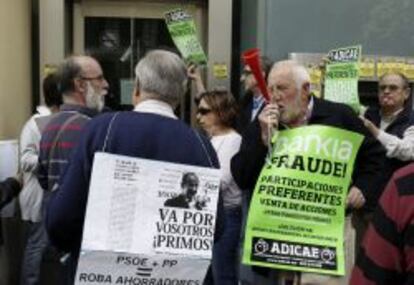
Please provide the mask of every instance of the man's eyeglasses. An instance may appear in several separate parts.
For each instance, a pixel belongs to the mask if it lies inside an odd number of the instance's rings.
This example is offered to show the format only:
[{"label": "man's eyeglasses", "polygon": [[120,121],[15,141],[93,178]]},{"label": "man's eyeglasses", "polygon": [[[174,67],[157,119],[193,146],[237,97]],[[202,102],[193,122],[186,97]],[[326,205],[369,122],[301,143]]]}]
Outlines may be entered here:
[{"label": "man's eyeglasses", "polygon": [[383,92],[384,91],[387,89],[391,91],[391,92],[395,91],[399,89],[405,89],[404,87],[400,87],[400,86],[393,84],[387,85],[383,84],[385,85],[379,85],[379,90]]},{"label": "man's eyeglasses", "polygon": [[213,111],[210,109],[200,107],[200,108],[197,109],[197,113],[204,116],[205,115],[209,114],[209,113]]},{"label": "man's eyeglasses", "polygon": [[101,81],[105,80],[105,78],[103,74],[102,74],[100,75],[99,75],[95,77],[87,77],[81,76],[80,78],[83,80],[92,81],[94,80]]}]

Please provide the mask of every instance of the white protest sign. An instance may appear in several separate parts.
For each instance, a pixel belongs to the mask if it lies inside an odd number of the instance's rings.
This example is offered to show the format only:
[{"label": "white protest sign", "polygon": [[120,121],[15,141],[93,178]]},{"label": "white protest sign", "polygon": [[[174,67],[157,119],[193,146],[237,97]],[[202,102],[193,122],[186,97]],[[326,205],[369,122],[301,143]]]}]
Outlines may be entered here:
[{"label": "white protest sign", "polygon": [[[185,284],[200,284],[204,277],[211,258],[220,179],[220,171],[216,169],[142,159],[97,152],[94,160],[82,241],[82,252],[79,261],[76,284],[92,284],[97,281],[90,281],[85,276],[101,272],[111,276],[112,280],[122,272],[131,278],[149,279],[149,277],[137,276],[134,271],[136,267],[122,269],[123,267],[118,258],[123,254],[139,259],[147,258],[147,264],[167,264],[170,259],[175,268],[165,266],[152,266],[151,278],[157,281],[167,277],[178,279],[191,276],[191,280],[199,282]],[[185,273],[192,267],[192,276]]]},{"label": "white protest sign", "polygon": [[18,170],[18,161],[19,157],[18,152],[18,141],[16,140],[3,140],[5,141],[0,141],[0,180],[3,180],[8,177],[17,175]]}]

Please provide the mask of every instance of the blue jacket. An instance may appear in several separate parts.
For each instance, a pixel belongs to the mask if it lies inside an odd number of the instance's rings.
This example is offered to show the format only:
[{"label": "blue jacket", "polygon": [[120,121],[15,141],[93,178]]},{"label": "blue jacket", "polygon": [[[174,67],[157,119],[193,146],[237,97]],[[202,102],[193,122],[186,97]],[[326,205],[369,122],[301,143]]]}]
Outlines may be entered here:
[{"label": "blue jacket", "polygon": [[[181,121],[150,113],[128,112],[119,112],[113,122],[108,137],[105,152],[122,155],[191,165],[218,168],[219,164],[215,152],[208,139],[197,133]],[[111,113],[102,115],[90,121],[83,134],[82,138],[74,152],[66,172],[61,181],[59,190],[52,198],[48,208],[46,219],[46,226],[51,242],[60,249],[77,253],[80,247],[90,179],[94,153],[102,150],[111,120],[115,114]]]}]

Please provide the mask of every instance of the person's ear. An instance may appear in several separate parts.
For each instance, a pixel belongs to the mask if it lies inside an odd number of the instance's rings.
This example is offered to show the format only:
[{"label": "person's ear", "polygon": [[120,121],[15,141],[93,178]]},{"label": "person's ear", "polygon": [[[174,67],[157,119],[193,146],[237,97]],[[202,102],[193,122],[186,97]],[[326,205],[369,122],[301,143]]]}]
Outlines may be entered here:
[{"label": "person's ear", "polygon": [[77,92],[82,93],[86,92],[87,88],[86,83],[85,81],[79,78],[75,78],[74,80],[73,78],[74,90]]},{"label": "person's ear", "polygon": [[303,100],[308,99],[310,92],[310,83],[308,82],[304,82],[306,83],[303,83],[301,90],[301,96]]},{"label": "person's ear", "polygon": [[140,101],[140,92],[138,88],[136,87],[135,87],[132,93],[132,103],[134,106],[138,104]]},{"label": "person's ear", "polygon": [[404,101],[408,99],[411,93],[411,90],[408,86],[404,91]]},{"label": "person's ear", "polygon": [[135,80],[135,85],[132,94],[132,103],[134,106],[138,104],[140,101],[141,100],[140,87],[138,79]]}]

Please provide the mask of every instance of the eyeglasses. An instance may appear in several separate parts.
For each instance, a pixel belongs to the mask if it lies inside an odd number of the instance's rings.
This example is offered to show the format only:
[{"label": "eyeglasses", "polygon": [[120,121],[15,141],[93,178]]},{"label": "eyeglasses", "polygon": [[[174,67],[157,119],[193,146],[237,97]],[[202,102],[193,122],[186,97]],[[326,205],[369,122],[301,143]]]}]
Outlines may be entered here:
[{"label": "eyeglasses", "polygon": [[100,75],[99,75],[95,77],[87,77],[81,76],[80,78],[83,80],[91,81],[96,80],[101,81],[105,80],[105,78],[103,74],[102,74]]},{"label": "eyeglasses", "polygon": [[383,84],[385,85],[379,85],[379,90],[382,92],[386,90],[387,89],[388,89],[392,92],[397,90],[400,89],[405,89],[404,87],[400,87],[400,86],[393,84],[387,85]]},{"label": "eyeglasses", "polygon": [[200,107],[200,108],[197,109],[197,113],[203,116],[208,114],[213,111],[210,109]]}]

